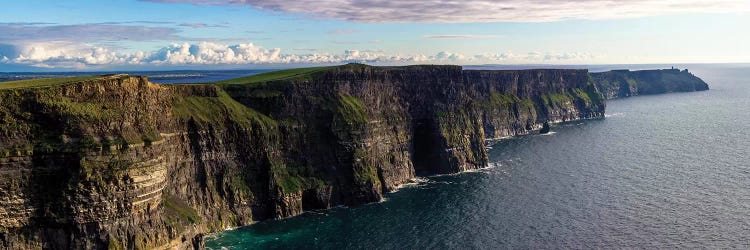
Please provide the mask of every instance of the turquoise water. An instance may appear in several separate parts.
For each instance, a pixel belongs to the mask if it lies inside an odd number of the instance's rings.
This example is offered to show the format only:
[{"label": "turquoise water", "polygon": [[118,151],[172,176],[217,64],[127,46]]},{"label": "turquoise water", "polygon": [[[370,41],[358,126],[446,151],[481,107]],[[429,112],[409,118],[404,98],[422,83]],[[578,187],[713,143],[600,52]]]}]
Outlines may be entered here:
[{"label": "turquoise water", "polygon": [[750,248],[750,112],[750,66],[715,66],[690,67],[692,71],[711,85],[711,91],[636,97],[608,102],[606,119],[561,124],[552,128],[553,134],[519,137],[501,141],[491,147],[490,156],[496,167],[476,172],[427,178],[425,182],[387,195],[387,200],[381,203],[309,213],[282,221],[269,221],[207,237],[207,249],[254,249],[399,249],[596,248]]}]

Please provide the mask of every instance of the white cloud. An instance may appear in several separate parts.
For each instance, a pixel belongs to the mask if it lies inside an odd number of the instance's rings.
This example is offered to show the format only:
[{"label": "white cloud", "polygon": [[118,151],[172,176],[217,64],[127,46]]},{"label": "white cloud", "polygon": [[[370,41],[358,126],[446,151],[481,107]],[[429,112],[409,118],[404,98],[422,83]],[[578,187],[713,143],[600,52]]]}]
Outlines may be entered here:
[{"label": "white cloud", "polygon": [[319,18],[326,18],[362,22],[426,22],[449,23],[476,22],[541,22],[571,19],[614,19],[664,15],[680,13],[745,13],[750,11],[750,1],[744,0],[576,0],[466,0],[459,1],[447,0],[301,0],[294,1],[281,0],[144,0],[142,1],[169,3],[187,3],[199,5],[249,5],[259,9],[296,14],[301,14]]},{"label": "white cloud", "polygon": [[264,64],[331,64],[353,62],[397,64],[432,63],[461,64],[510,63],[547,63],[584,62],[596,58],[592,55],[583,53],[543,53],[535,52],[517,55],[510,52],[490,53],[469,56],[454,52],[445,51],[430,55],[412,55],[388,54],[379,50],[347,50],[340,54],[320,53],[301,54],[285,53],[279,48],[265,48],[249,43],[230,45],[208,42],[201,42],[196,44],[184,43],[176,43],[151,52],[120,53],[104,47],[66,42],[37,42],[14,47],[11,54],[0,54],[0,63],[29,65],[37,67],[60,68],[83,68],[101,66],[106,67],[120,65],[241,65]]},{"label": "white cloud", "polygon": [[49,42],[45,43],[32,43],[23,45],[16,47],[16,57],[10,58],[3,54],[3,63],[8,63],[30,65],[38,67],[55,68],[53,67],[70,68],[84,68],[89,65],[126,64],[136,62],[140,62],[143,53],[127,54],[119,54],[106,48],[88,45],[76,45],[71,43],[61,42]]}]

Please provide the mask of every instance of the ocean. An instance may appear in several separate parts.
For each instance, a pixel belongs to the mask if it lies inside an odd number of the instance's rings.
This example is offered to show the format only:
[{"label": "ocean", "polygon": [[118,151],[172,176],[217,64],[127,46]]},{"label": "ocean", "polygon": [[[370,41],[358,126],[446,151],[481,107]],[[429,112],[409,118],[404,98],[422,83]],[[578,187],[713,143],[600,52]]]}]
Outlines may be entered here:
[{"label": "ocean", "polygon": [[[265,222],[206,236],[207,249],[508,249],[597,248],[750,248],[750,115],[750,65],[730,64],[703,65],[509,66],[474,66],[466,68],[502,69],[541,68],[589,68],[593,71],[620,69],[686,68],[709,83],[711,91],[644,96],[608,101],[606,118],[553,125],[551,134],[515,137],[489,145],[492,168],[474,172],[423,178],[421,183],[386,195],[386,200],[380,203],[310,212],[289,219]],[[148,75],[152,81],[162,83],[208,82],[261,73],[268,70],[126,72],[131,74]],[[0,81],[39,77],[90,74],[93,73],[0,73]],[[95,72],[101,74],[119,72]]]},{"label": "ocean", "polygon": [[[515,137],[491,144],[490,157],[494,167],[476,172],[424,178],[422,183],[386,195],[386,200],[380,203],[310,212],[289,219],[264,222],[207,236],[206,248],[211,249],[473,249],[628,248],[750,248],[750,115],[750,65],[689,65],[689,70],[710,84],[710,91],[644,96],[609,101],[606,118],[559,124],[552,128],[553,134]],[[611,68],[639,68],[625,65]]]}]

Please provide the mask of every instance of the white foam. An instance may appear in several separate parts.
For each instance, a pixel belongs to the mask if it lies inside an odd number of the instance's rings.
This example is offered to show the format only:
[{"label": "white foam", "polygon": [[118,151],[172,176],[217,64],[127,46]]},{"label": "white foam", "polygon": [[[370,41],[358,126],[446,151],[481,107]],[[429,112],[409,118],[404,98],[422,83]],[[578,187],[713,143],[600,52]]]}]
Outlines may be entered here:
[{"label": "white foam", "polygon": [[488,166],[481,168],[466,170],[461,172],[448,174],[441,174],[429,176],[430,177],[436,177],[451,176],[455,176],[464,174],[469,173],[484,173],[496,167],[502,165],[499,163],[489,163]]},{"label": "white foam", "polygon": [[[498,166],[502,166],[501,165],[500,163],[489,163],[487,167],[475,169],[469,170],[462,172],[463,173],[470,173],[481,172],[485,172]],[[462,173],[457,173],[460,174]]]},{"label": "white foam", "polygon": [[420,186],[424,184],[429,182],[430,180],[426,178],[422,177],[414,177],[416,178],[409,179],[408,182],[397,186],[394,190],[393,190],[388,193],[393,193],[403,188],[414,187]]},{"label": "white foam", "polygon": [[495,142],[507,139],[510,139],[514,137],[512,136],[503,136],[505,137],[501,137],[485,139],[485,142],[488,143],[495,143]]},{"label": "white foam", "polygon": [[608,114],[603,115],[606,117],[604,118],[617,117],[621,117],[625,115],[624,113],[620,112],[616,113]]}]

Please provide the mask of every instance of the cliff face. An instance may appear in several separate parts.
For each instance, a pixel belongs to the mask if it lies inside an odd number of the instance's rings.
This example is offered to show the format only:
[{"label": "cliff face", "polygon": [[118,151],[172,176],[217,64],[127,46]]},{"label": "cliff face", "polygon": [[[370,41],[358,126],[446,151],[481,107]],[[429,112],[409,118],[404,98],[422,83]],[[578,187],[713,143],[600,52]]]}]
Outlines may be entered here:
[{"label": "cliff face", "polygon": [[[151,84],[143,77],[114,76],[53,87],[0,90],[0,213],[0,244],[4,248],[66,248],[89,249],[148,248],[172,246],[185,248],[202,244],[202,233],[251,222],[254,194],[250,191],[254,184],[244,180],[247,175],[262,176],[261,163],[272,161],[275,139],[272,133],[264,133],[274,122],[232,100],[216,86],[163,86]],[[269,192],[257,192],[259,198]]]},{"label": "cliff face", "polygon": [[687,92],[709,90],[709,85],[699,78],[685,70],[671,69],[665,69],[663,70],[643,70],[639,71],[619,70],[597,73],[590,73],[598,88],[604,95],[608,99],[612,99],[640,95],[659,94],[675,92]]},{"label": "cliff face", "polygon": [[44,87],[0,90],[0,246],[6,248],[182,248],[201,247],[203,234],[266,219],[294,216],[305,210],[327,208],[339,204],[356,205],[380,200],[385,192],[391,191],[418,175],[457,172],[484,167],[488,164],[484,140],[528,133],[541,127],[543,123],[602,117],[605,109],[604,99],[584,70],[466,71],[457,66],[374,67],[354,64],[328,68],[308,74],[245,84],[209,85],[158,85],[149,83],[146,78],[120,75]]},{"label": "cliff face", "polygon": [[481,104],[480,109],[485,132],[488,138],[499,138],[527,133],[533,129],[539,129],[544,122],[561,122],[579,119],[602,117],[605,110],[605,103],[602,96],[591,81],[586,70],[553,70],[475,71],[465,71],[465,81],[475,85],[472,90],[472,98]]}]

